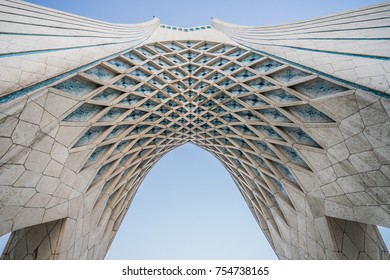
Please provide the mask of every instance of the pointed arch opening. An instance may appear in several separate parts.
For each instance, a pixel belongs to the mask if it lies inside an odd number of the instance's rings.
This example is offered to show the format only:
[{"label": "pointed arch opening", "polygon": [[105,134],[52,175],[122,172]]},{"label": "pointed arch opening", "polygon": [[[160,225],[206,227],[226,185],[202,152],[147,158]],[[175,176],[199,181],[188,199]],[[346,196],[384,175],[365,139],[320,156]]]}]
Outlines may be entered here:
[{"label": "pointed arch opening", "polygon": [[230,177],[228,172],[212,154],[192,144],[188,143],[173,150],[163,157],[151,170],[141,185],[107,254],[106,259],[276,259],[276,256],[264,235],[259,229],[246,204],[234,182]]}]

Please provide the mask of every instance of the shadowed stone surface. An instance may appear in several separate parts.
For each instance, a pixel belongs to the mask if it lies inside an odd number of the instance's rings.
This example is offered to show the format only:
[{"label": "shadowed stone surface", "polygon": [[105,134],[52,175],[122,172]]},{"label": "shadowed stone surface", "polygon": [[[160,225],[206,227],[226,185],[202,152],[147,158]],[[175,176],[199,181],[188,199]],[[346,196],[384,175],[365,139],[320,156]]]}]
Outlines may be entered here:
[{"label": "shadowed stone surface", "polygon": [[[376,225],[390,227],[390,171],[389,87],[387,83],[389,44],[382,44],[387,34],[380,28],[388,25],[384,16],[374,20],[378,29],[367,28],[364,18],[375,12],[389,13],[385,3],[350,12],[281,26],[261,27],[236,26],[214,19],[211,25],[186,29],[160,24],[157,18],[143,24],[131,25],[115,25],[51,10],[27,3],[1,0],[0,9],[6,4],[12,12],[24,17],[24,24],[0,24],[1,29],[16,41],[2,45],[0,92],[0,235],[13,232],[3,253],[2,259],[103,259],[141,182],[157,160],[176,147],[191,142],[215,155],[230,173],[264,234],[280,259],[389,259],[389,254]],[[29,15],[37,13],[46,18],[54,28],[33,25],[40,21]],[[330,21],[334,30],[342,33],[338,39],[327,29]],[[22,33],[31,35],[27,41],[17,40]],[[310,35],[296,32],[310,27]],[[365,43],[365,39],[376,43],[377,49]],[[270,44],[276,37],[278,44]]]}]

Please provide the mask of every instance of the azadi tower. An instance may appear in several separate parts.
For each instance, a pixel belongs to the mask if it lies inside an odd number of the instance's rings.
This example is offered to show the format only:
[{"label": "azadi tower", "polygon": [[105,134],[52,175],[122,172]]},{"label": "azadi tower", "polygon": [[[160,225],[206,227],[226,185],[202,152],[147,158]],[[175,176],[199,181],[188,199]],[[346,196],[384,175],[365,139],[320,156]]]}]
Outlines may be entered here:
[{"label": "azadi tower", "polygon": [[390,2],[355,10],[289,24],[261,27],[236,25],[213,19],[210,25],[188,28],[164,25],[156,18],[141,24],[112,24],[78,16],[15,0],[0,0],[0,236],[12,232],[2,255],[2,259],[103,259],[142,181],[157,161],[171,150],[189,141],[213,154],[230,173],[258,224],[280,259],[389,259],[389,253],[376,225],[390,227]]}]

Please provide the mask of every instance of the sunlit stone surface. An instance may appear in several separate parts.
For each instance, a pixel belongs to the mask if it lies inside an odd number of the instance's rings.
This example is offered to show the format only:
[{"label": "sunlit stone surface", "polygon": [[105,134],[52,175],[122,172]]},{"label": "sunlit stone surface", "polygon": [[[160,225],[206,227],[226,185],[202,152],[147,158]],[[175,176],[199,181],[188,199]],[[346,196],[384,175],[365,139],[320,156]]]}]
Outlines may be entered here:
[{"label": "sunlit stone surface", "polygon": [[[259,225],[280,259],[389,259],[389,254],[376,225],[390,227],[390,104],[389,75],[388,4],[382,4],[351,12],[281,26],[249,27],[228,24],[215,19],[211,25],[189,28],[160,25],[158,19],[135,25],[115,25],[51,10],[24,2],[0,1],[0,8],[5,18],[1,18],[0,91],[0,236],[12,232],[2,259],[103,259],[141,182],[157,160],[176,147],[190,141],[215,155],[231,174]],[[16,13],[21,22],[4,23]],[[370,17],[370,25],[364,20]]]}]

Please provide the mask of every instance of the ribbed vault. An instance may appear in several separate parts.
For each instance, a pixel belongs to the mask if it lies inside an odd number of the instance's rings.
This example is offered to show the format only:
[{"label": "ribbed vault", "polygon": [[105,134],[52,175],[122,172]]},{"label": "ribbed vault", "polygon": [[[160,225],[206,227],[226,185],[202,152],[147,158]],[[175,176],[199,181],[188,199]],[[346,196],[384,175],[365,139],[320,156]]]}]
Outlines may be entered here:
[{"label": "ribbed vault", "polygon": [[[142,180],[157,161],[169,151],[185,143],[190,142],[212,153],[229,171],[262,230],[280,259],[385,259],[390,256],[375,225],[390,226],[390,107],[388,91],[388,17],[377,15],[389,13],[387,3],[317,19],[271,27],[244,27],[213,20],[211,26],[184,28],[161,25],[157,17],[143,24],[117,25],[80,17],[21,2],[0,1],[7,23],[1,25],[0,160],[0,235],[13,232],[1,258],[8,259],[103,259]],[[16,14],[20,21],[12,21]]]},{"label": "ribbed vault", "polygon": [[61,95],[69,95],[80,100],[62,119],[61,126],[81,127],[80,133],[70,143],[71,152],[85,152],[86,158],[80,162],[79,170],[91,170],[94,174],[85,194],[95,196],[92,214],[96,219],[94,226],[112,240],[139,185],[152,167],[164,154],[188,141],[212,153],[227,168],[247,202],[263,231],[272,244],[284,238],[281,228],[289,228],[295,219],[299,202],[293,197],[305,195],[305,189],[294,172],[311,174],[312,170],[299,151],[300,149],[321,150],[321,146],[304,130],[306,125],[317,127],[333,125],[334,121],[325,113],[310,104],[309,99],[348,91],[345,87],[240,47],[213,42],[199,41],[170,41],[146,45],[103,62],[57,84],[49,90]]}]

